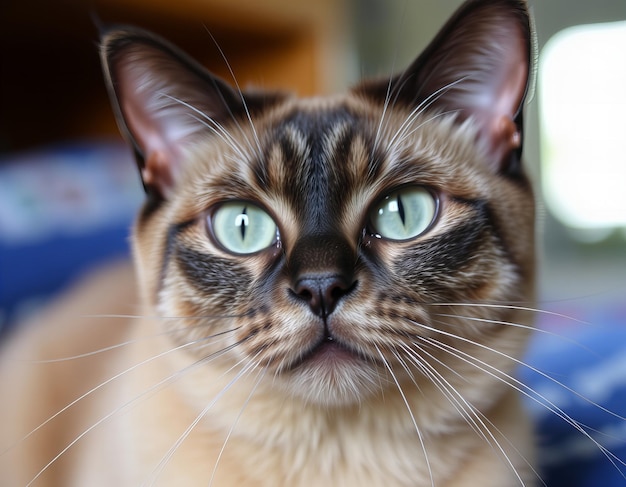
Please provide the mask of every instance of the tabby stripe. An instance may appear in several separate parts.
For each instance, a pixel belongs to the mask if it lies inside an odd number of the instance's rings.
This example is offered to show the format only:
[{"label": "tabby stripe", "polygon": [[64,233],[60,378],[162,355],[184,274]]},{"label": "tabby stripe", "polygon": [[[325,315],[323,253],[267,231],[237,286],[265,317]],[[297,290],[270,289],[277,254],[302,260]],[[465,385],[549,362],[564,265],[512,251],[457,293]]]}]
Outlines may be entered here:
[{"label": "tabby stripe", "polygon": [[203,253],[181,244],[177,244],[173,254],[179,268],[187,279],[190,286],[204,295],[218,299],[223,298],[223,305],[232,304],[232,297],[240,294],[242,290],[249,287],[252,277],[246,268],[232,260],[209,254]]},{"label": "tabby stripe", "polygon": [[159,285],[157,289],[157,294],[162,290],[168,266],[174,253],[175,247],[177,240],[177,236],[187,228],[197,221],[193,219],[183,222],[170,225],[167,230],[166,234],[163,257],[160,272]]},{"label": "tabby stripe", "polygon": [[505,235],[498,220],[495,216],[495,214],[490,205],[485,200],[471,200],[454,197],[455,200],[470,206],[481,214],[481,218],[488,222],[489,227],[492,234],[496,239],[499,244],[499,248],[505,253],[507,259],[517,268],[518,272],[522,272],[524,266],[520,265],[514,255],[510,252]]},{"label": "tabby stripe", "polygon": [[475,254],[491,233],[493,228],[489,220],[487,205],[481,201],[464,201],[474,208],[476,216],[453,229],[417,245],[398,265],[398,270],[411,280],[425,282],[431,289],[442,289],[441,284],[446,279],[441,279],[443,270],[445,277],[452,277],[453,273],[461,269],[470,262]]}]

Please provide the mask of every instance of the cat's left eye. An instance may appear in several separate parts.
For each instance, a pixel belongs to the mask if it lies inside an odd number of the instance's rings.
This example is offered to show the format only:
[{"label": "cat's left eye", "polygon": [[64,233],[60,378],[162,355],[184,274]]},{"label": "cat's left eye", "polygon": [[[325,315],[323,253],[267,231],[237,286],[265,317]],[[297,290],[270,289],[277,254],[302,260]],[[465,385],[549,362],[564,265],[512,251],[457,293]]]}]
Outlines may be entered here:
[{"label": "cat's left eye", "polygon": [[220,245],[227,251],[238,254],[253,254],[271,246],[277,239],[278,231],[275,222],[264,210],[248,202],[237,201],[222,204],[212,215],[210,219],[213,235]]},{"label": "cat's left eye", "polygon": [[422,187],[408,186],[397,190],[381,199],[371,210],[370,219],[374,232],[384,238],[397,241],[407,240],[415,237],[426,231],[435,219],[437,211],[437,198],[428,190]]}]

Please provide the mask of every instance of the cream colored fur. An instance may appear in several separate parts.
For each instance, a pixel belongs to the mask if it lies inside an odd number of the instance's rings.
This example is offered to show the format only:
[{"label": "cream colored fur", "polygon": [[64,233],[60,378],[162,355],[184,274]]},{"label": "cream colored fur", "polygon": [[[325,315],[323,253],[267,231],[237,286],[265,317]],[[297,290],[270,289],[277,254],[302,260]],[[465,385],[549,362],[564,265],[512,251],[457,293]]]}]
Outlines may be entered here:
[{"label": "cream colored fur", "polygon": [[[63,448],[88,429],[97,424],[53,463],[33,485],[64,486],[136,486],[151,480],[149,473],[198,415],[198,406],[183,398],[190,395],[207,405],[229,380],[219,377],[224,367],[202,367],[176,377],[163,388],[153,387],[190,364],[186,356],[171,351],[171,345],[149,318],[131,319],[98,315],[134,314],[132,276],[128,265],[120,265],[92,277],[32,323],[2,348],[0,371],[2,438],[0,461],[0,485],[24,486]],[[243,410],[258,372],[238,382],[211,409],[210,420],[199,424],[154,479],[156,485],[205,486],[227,437],[232,432],[215,473],[214,486],[411,486],[432,485],[421,446],[401,396],[388,391],[367,404],[327,410],[285,398],[266,387],[259,387],[247,407]],[[498,487],[518,485],[502,455],[461,421],[434,419],[422,432],[436,487]],[[526,462],[532,461],[530,428],[513,392],[509,391],[492,405],[484,419],[528,486],[534,477]],[[21,440],[27,433],[86,392],[133,366],[137,368],[73,405],[28,438]],[[123,343],[128,345],[90,356],[53,363],[30,362],[75,356]],[[405,384],[408,401],[424,401],[421,392]],[[430,413],[446,409],[448,405],[434,403]],[[167,354],[168,360],[150,360],[159,354]],[[515,440],[515,450],[504,438]]]}]

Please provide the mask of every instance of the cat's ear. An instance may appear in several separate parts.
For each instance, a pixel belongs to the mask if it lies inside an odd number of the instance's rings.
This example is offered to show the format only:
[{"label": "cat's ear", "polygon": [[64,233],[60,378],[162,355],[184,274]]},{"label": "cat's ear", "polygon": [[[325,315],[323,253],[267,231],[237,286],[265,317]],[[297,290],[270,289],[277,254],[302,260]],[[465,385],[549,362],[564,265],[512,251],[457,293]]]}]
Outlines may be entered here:
[{"label": "cat's ear", "polygon": [[389,81],[363,85],[359,90],[364,94],[394,103],[402,103],[414,108],[457,114],[457,120],[463,121],[471,118],[477,125],[479,137],[489,150],[490,165],[500,172],[513,172],[517,170],[521,153],[522,137],[522,109],[531,80],[533,58],[532,49],[532,28],[526,2],[519,0],[470,0],[461,6],[421,55],[402,73]]},{"label": "cat's ear", "polygon": [[101,44],[101,57],[107,86],[121,131],[133,146],[135,151],[145,189],[152,196],[167,199],[176,183],[185,146],[196,138],[208,133],[217,134],[223,130],[222,126],[238,118],[260,101],[253,97],[244,97],[220,79],[214,76],[174,46],[149,32],[129,27],[114,29],[104,33]]}]

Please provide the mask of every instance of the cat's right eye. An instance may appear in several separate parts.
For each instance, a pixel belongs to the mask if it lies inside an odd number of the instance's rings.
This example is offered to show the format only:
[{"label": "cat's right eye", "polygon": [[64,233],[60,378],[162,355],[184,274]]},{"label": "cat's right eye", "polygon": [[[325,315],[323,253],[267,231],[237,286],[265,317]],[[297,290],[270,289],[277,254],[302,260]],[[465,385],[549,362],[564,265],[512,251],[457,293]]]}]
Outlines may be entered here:
[{"label": "cat's right eye", "polygon": [[225,250],[237,254],[253,254],[269,247],[276,242],[278,235],[277,226],[273,220],[265,211],[253,204],[243,201],[235,201],[222,204],[213,212],[209,220],[214,237]]},{"label": "cat's right eye", "polygon": [[370,215],[371,224],[375,233],[386,239],[397,241],[407,240],[416,237],[426,231],[435,219],[437,213],[438,201],[434,194],[423,187],[409,186],[397,190],[383,197],[372,209]]}]

